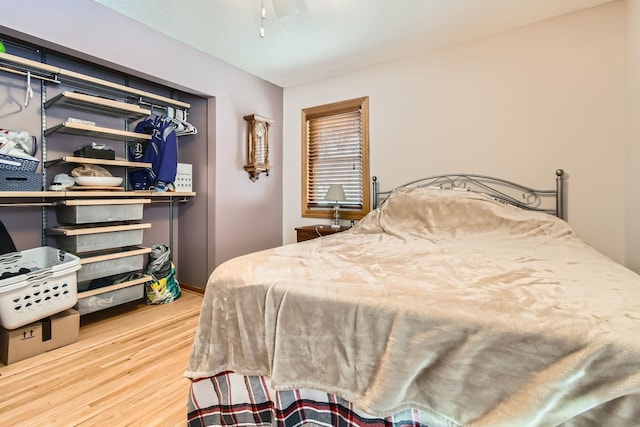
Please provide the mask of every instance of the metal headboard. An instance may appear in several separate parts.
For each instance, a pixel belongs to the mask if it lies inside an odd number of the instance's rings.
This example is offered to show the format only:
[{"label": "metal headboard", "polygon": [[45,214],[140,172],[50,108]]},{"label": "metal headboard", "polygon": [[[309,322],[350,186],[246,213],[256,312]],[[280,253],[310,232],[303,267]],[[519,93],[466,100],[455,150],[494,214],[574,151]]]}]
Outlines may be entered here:
[{"label": "metal headboard", "polygon": [[[489,176],[468,174],[454,174],[438,175],[419,179],[405,184],[388,191],[380,191],[377,176],[372,178],[373,191],[372,204],[374,209],[384,202],[392,192],[404,187],[433,187],[445,189],[450,188],[465,189],[485,194],[498,200],[524,209],[545,212],[566,220],[564,205],[564,193],[563,188],[564,172],[561,168],[555,171],[556,179],[556,188],[552,190],[538,190],[506,180]],[[553,202],[549,199],[555,199],[555,205],[551,206]]]}]

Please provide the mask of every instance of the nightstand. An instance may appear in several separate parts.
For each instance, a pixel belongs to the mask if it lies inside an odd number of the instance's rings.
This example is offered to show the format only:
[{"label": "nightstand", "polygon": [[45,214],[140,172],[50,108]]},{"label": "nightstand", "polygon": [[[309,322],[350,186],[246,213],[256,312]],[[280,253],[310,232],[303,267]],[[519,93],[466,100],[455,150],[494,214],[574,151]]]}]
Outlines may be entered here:
[{"label": "nightstand", "polygon": [[329,235],[344,231],[352,228],[347,226],[342,226],[338,229],[334,229],[329,225],[312,225],[310,226],[304,226],[295,228],[297,235],[297,242],[300,242],[317,238],[318,237]]}]

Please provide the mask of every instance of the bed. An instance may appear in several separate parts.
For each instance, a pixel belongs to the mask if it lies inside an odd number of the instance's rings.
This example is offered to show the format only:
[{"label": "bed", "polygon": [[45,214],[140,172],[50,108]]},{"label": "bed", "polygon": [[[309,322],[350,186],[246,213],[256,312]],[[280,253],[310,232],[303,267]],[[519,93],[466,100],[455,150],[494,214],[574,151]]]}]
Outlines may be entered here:
[{"label": "bed", "polygon": [[238,257],[217,267],[208,281],[196,336],[185,375],[192,380],[189,398],[189,425],[368,426],[640,426],[640,277],[585,244],[564,219],[563,171],[557,170],[554,190],[537,190],[498,178],[467,174],[441,175],[418,180],[389,191],[380,191],[374,178],[374,209],[349,231]]}]

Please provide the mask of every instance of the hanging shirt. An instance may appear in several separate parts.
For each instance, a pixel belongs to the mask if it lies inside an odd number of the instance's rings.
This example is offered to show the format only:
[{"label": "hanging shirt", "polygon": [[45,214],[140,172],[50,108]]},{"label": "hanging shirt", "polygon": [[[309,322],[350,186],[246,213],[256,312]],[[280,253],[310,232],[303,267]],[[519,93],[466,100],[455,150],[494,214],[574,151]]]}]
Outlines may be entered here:
[{"label": "hanging shirt", "polygon": [[178,160],[177,139],[174,126],[170,119],[164,116],[160,116],[153,118],[147,118],[136,125],[135,132],[151,134],[151,141],[139,142],[133,144],[128,153],[129,160],[151,163],[152,168],[137,169],[128,174],[133,190],[143,190],[154,189],[158,191],[166,191],[167,185],[174,182],[176,177]]}]

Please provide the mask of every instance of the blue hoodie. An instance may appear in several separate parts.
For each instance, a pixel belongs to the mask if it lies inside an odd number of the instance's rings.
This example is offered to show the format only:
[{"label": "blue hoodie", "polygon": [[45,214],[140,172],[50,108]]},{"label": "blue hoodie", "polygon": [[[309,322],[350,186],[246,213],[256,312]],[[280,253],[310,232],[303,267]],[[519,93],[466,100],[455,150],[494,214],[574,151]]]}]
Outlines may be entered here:
[{"label": "blue hoodie", "polygon": [[143,190],[154,189],[158,191],[166,191],[166,186],[176,180],[178,156],[177,141],[174,124],[167,117],[159,116],[154,118],[147,118],[136,125],[135,132],[151,134],[151,140],[147,142],[136,142],[129,150],[128,154],[129,160],[151,163],[153,168],[137,169],[129,173],[129,179],[133,190]]}]

